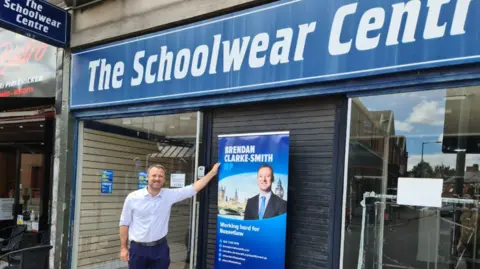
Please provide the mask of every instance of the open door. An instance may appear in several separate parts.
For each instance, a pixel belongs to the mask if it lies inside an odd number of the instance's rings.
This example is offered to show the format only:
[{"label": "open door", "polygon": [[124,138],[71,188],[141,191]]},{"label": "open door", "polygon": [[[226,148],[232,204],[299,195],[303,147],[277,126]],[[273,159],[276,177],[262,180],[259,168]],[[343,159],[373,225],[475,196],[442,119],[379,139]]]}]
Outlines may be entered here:
[{"label": "open door", "polygon": [[53,108],[45,107],[43,108],[0,113],[0,228],[4,228],[15,224],[18,215],[22,215],[25,221],[30,221],[32,211],[38,221],[41,232],[49,229],[49,220],[52,180],[51,175],[54,132],[54,121],[55,113]]}]

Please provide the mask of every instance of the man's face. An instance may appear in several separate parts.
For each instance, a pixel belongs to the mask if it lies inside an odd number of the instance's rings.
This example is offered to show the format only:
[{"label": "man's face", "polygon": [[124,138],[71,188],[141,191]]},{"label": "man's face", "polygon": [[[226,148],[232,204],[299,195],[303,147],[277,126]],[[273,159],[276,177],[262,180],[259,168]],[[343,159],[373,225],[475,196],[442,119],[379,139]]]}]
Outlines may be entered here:
[{"label": "man's face", "polygon": [[257,178],[257,183],[261,191],[268,192],[271,190],[272,182],[272,171],[267,167],[263,167],[258,171]]},{"label": "man's face", "polygon": [[160,190],[163,186],[165,182],[165,172],[163,169],[154,167],[150,169],[150,171],[147,176],[148,184],[149,188],[151,188],[153,190]]}]

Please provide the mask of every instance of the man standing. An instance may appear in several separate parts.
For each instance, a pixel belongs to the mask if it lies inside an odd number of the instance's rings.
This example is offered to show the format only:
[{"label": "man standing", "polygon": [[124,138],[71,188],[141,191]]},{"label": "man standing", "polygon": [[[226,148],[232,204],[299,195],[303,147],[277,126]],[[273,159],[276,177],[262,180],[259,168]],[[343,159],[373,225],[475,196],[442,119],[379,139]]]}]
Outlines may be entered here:
[{"label": "man standing", "polygon": [[255,220],[271,218],[278,216],[287,212],[287,202],[276,195],[272,191],[272,184],[274,181],[274,172],[272,167],[268,164],[264,164],[259,167],[257,174],[257,184],[260,190],[260,194],[250,198],[247,202],[244,216],[244,220]]},{"label": "man standing", "polygon": [[[217,175],[220,163],[217,163],[208,174],[197,181],[192,185],[178,189],[164,189],[166,169],[160,165],[153,165],[147,171],[148,187],[135,191],[129,194],[125,200],[120,220],[120,238],[121,244],[120,257],[122,261],[129,263],[129,269],[168,269],[170,263],[169,250],[166,238],[168,231],[168,226],[171,208],[173,204],[193,196],[207,185],[211,179]],[[130,249],[128,249],[128,240],[130,240]]]}]

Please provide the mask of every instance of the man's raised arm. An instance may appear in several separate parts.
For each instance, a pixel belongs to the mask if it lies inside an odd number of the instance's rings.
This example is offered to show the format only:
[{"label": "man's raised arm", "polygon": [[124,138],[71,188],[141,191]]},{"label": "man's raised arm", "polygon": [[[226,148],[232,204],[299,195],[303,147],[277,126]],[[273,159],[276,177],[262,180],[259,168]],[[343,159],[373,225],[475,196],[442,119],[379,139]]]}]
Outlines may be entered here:
[{"label": "man's raised arm", "polygon": [[202,190],[210,181],[213,178],[217,175],[219,166],[220,166],[220,163],[216,163],[209,173],[194,183],[193,186],[196,192],[198,192]]},{"label": "man's raised arm", "polygon": [[215,164],[211,171],[206,175],[197,181],[192,185],[187,186],[179,189],[170,190],[171,195],[172,203],[176,203],[184,200],[188,198],[192,197],[198,192],[204,188],[210,181],[211,179],[217,175],[218,171],[219,163]]}]

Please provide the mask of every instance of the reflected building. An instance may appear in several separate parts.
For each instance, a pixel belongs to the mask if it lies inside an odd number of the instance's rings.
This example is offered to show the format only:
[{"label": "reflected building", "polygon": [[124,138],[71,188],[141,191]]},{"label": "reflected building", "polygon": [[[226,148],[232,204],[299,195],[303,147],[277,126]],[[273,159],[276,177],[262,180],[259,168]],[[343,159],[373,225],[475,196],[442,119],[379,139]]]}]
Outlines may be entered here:
[{"label": "reflected building", "polygon": [[[396,135],[394,111],[388,110],[382,110],[376,111],[370,110],[358,99],[352,99],[349,154],[348,176],[352,183],[348,185],[347,194],[347,211],[349,215],[346,220],[348,223],[361,221],[361,208],[360,203],[365,192],[383,193],[382,184],[384,177],[387,177],[387,194],[396,194],[396,189],[398,178],[406,174],[408,162],[408,154],[407,150],[406,137],[401,135]],[[384,154],[387,154],[388,160],[388,173],[384,174],[383,169]],[[388,136],[388,140],[384,139]]]},{"label": "reflected building", "polygon": [[[353,231],[344,238],[353,245],[345,248],[345,256],[352,257],[358,257],[358,241],[360,237],[363,213],[361,203],[364,193],[371,192],[396,195],[398,178],[407,175],[408,156],[406,136],[397,135],[395,123],[395,113],[391,110],[375,110],[367,108],[359,98],[353,98],[351,105],[350,134],[348,158],[348,183],[346,187],[345,222],[346,228]],[[377,200],[369,197],[366,201],[366,226],[374,225],[380,219],[388,220],[392,208],[388,203],[384,215],[377,215],[378,211],[375,206]],[[376,237],[375,233],[370,233],[364,245],[366,250],[365,257],[365,264],[372,267],[375,263]],[[344,268],[354,268],[357,264],[357,260],[347,260]],[[391,256],[390,250],[385,249],[386,256]],[[383,163],[386,157],[388,163]],[[408,247],[413,250],[413,246]]]}]

